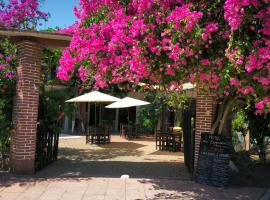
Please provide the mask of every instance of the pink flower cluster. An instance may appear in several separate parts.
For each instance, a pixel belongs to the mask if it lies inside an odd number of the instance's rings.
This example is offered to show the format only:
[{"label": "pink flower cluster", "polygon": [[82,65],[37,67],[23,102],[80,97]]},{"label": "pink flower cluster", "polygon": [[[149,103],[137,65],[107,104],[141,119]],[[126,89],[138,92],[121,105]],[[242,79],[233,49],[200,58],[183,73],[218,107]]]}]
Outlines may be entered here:
[{"label": "pink flower cluster", "polygon": [[270,104],[270,96],[266,96],[265,98],[261,99],[255,104],[256,112],[258,114],[264,113],[263,112],[263,110],[266,109],[266,111],[270,112],[270,108],[269,110]]},{"label": "pink flower cluster", "polygon": [[211,37],[211,33],[213,33],[217,31],[218,31],[218,25],[219,24],[215,23],[212,22],[208,24],[205,28],[203,33],[202,34],[202,38],[203,40],[212,39]]},{"label": "pink flower cluster", "polygon": [[78,73],[80,78],[84,83],[86,81],[89,75],[89,70],[83,68],[85,67],[81,66],[80,66],[78,70]]},{"label": "pink flower cluster", "polygon": [[185,22],[184,32],[190,32],[194,26],[202,16],[203,14],[202,12],[192,11],[189,8],[190,5],[184,5],[180,7],[176,7],[167,18],[167,22],[171,22],[175,23],[175,29],[179,29],[182,27],[181,22]]},{"label": "pink flower cluster", "polygon": [[[81,21],[63,32],[74,34],[70,45],[63,53],[58,70],[58,79],[67,80],[73,76],[79,77],[84,84],[92,84],[97,88],[103,88],[113,84],[146,82],[150,85],[162,84],[179,89],[183,83],[190,81],[198,87],[203,87],[207,90],[214,91],[219,96],[237,95],[249,98],[253,101],[257,99],[264,99],[263,105],[267,105],[265,98],[269,90],[270,78],[270,43],[269,39],[270,15],[270,8],[265,6],[265,0],[226,0],[224,6],[224,18],[230,26],[224,25],[223,19],[216,21],[216,15],[211,17],[212,13],[208,12],[207,4],[196,1],[188,4],[180,0],[130,0],[126,6],[123,1],[113,0],[80,0],[80,8],[76,8],[75,12]],[[241,33],[236,31],[247,28],[255,33],[253,37],[237,38]],[[261,21],[253,26],[248,23],[256,21]],[[250,9],[254,13],[250,16]],[[259,107],[263,103],[257,102]]]},{"label": "pink flower cluster", "polygon": [[[137,83],[143,79],[147,79],[156,83],[160,78],[161,74],[167,76],[173,77],[181,65],[185,67],[186,63],[185,56],[190,57],[195,55],[194,49],[189,47],[191,43],[195,48],[197,44],[196,40],[190,40],[188,45],[181,42],[187,39],[185,34],[192,30],[195,25],[201,17],[202,13],[190,10],[188,5],[178,6],[168,15],[164,15],[164,8],[172,5],[176,1],[172,1],[165,3],[161,3],[159,8],[154,5],[155,1],[140,0],[142,1],[133,0],[130,5],[126,14],[124,7],[119,5],[111,11],[111,7],[108,9],[107,18],[107,22],[101,21],[89,27],[83,27],[79,28],[74,32],[70,47],[65,50],[60,61],[57,77],[63,80],[68,80],[72,75],[75,69],[79,66],[87,67],[94,76],[88,77],[89,79],[93,79],[96,87],[105,87],[110,83],[133,82]],[[154,57],[159,57],[162,51],[168,58],[167,63],[160,63],[160,70],[157,68],[155,72],[149,67],[156,65]],[[89,13],[83,15],[82,23],[88,20],[86,16],[92,16],[93,12],[88,10],[92,5],[86,5],[84,1],[80,1],[84,3],[81,7],[84,13]],[[183,34],[174,45],[172,41],[172,35],[178,31],[183,31]],[[163,27],[164,23],[168,24],[168,28],[161,32],[160,35],[155,33],[155,30],[159,25]],[[98,4],[98,9],[104,8],[109,5],[111,1],[104,1],[102,5]],[[84,82],[86,77],[80,73],[83,67],[79,67],[79,77],[83,77]],[[174,24],[174,28],[170,30],[168,22]],[[145,15],[145,10],[149,10],[149,15]],[[183,23],[183,27],[178,25]]]},{"label": "pink flower cluster", "polygon": [[10,79],[14,78],[14,70],[11,65],[12,60],[13,60],[11,56],[4,56],[4,55],[0,53],[0,79]]},{"label": "pink flower cluster", "polygon": [[250,5],[251,1],[255,6],[257,4],[256,0],[226,0],[224,6],[224,16],[225,20],[227,20],[232,30],[237,30],[242,21],[243,16],[245,12],[244,7]]},{"label": "pink flower cluster", "polygon": [[45,19],[45,21],[48,17],[48,14],[43,12],[42,12],[38,9],[40,4],[38,0],[9,0],[9,1],[6,5],[3,1],[0,7],[0,25],[9,28],[35,28],[33,27],[24,27],[24,26],[23,22],[27,21],[28,26],[30,25],[35,26],[37,22],[37,20],[41,19]]},{"label": "pink flower cluster", "polygon": [[86,0],[79,0],[79,2],[80,8],[76,7],[74,7],[74,13],[76,17],[82,20],[83,23],[84,19],[90,16],[92,16],[96,14],[102,10],[103,8],[107,8],[111,10],[112,10],[117,8],[119,4],[117,0],[90,0],[92,1]]}]

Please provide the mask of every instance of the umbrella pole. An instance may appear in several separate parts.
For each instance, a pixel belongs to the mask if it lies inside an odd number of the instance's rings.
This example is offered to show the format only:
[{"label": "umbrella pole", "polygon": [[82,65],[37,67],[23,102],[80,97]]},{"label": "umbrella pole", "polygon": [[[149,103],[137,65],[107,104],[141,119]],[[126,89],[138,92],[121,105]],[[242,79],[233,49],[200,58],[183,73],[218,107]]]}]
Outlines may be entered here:
[{"label": "umbrella pole", "polygon": [[96,117],[97,119],[96,112],[96,102],[95,104],[95,129],[96,127],[97,120]]},{"label": "umbrella pole", "polygon": [[129,116],[129,108],[127,108],[127,113],[128,117],[127,115],[128,120],[128,124],[130,124],[129,121],[130,121]]}]

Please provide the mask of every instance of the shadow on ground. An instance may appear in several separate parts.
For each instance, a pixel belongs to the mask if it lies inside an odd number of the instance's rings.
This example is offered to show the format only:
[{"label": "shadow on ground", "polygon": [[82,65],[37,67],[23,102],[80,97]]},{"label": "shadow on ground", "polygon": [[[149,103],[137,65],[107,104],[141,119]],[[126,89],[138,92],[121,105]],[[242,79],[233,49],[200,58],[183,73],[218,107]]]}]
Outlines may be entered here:
[{"label": "shadow on ground", "polygon": [[164,162],[131,162],[109,161],[84,161],[72,160],[61,158],[44,169],[38,172],[34,175],[24,176],[20,176],[7,173],[5,174],[0,174],[1,177],[0,181],[4,186],[8,186],[20,180],[22,184],[28,181],[33,182],[37,182],[46,180],[50,179],[55,180],[69,180],[67,179],[78,180],[87,178],[91,179],[92,177],[115,178],[119,178],[123,175],[128,175],[132,178],[145,178],[149,179],[153,178],[158,179],[173,179],[190,180],[191,176],[186,170],[184,165],[180,163]]},{"label": "shadow on ground", "polygon": [[129,175],[132,178],[170,178],[186,180],[190,179],[190,175],[185,168],[184,164],[180,163],[166,162],[137,162],[115,161],[85,161],[79,162],[62,158],[37,174],[39,176],[63,177],[100,177],[109,177],[118,178],[125,174]]},{"label": "shadow on ground", "polygon": [[181,181],[183,180],[176,181],[168,180],[152,179],[150,180],[137,180],[141,183],[147,185],[152,185],[153,196],[150,200],[171,199],[171,200],[178,199],[206,199],[210,200],[219,199],[238,199],[249,200],[258,199],[258,197],[262,196],[266,189],[258,188],[252,188],[253,192],[249,192],[251,188],[244,187],[240,188],[228,187],[230,188],[221,188],[213,187],[195,183],[194,181]]},{"label": "shadow on ground", "polygon": [[236,186],[246,186],[255,187],[270,187],[270,163],[268,163],[264,165],[258,164],[256,164],[252,166],[250,166],[249,170],[241,171],[238,173],[232,174],[231,179],[231,185]]}]

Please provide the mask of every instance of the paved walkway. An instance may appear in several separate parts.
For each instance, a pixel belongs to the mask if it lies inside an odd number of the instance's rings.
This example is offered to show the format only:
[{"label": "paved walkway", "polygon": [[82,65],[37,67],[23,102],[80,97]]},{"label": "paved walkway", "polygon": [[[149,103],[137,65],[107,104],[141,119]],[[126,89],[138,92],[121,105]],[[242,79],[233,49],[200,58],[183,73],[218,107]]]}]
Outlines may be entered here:
[{"label": "paved walkway", "polygon": [[103,177],[118,178],[127,173],[131,178],[172,178],[190,180],[190,175],[187,171],[184,164],[184,157],[182,152],[165,152],[157,151],[155,147],[155,142],[153,138],[142,138],[129,141],[118,136],[112,136],[112,143],[105,145],[95,145],[85,144],[85,137],[68,139],[60,139],[59,146],[59,152],[58,161],[49,166],[37,175],[52,177],[75,177]]},{"label": "paved walkway", "polygon": [[[186,171],[183,160],[183,155],[181,152],[175,153],[156,151],[153,139],[147,138],[131,141],[127,141],[117,136],[113,136],[111,144],[102,146],[85,144],[85,137],[61,139],[59,145],[59,160],[32,176],[19,176],[8,174],[0,174],[0,200],[100,200],[131,200],[182,199],[216,199],[220,200],[243,199],[258,199],[265,193],[266,189],[253,187],[231,187],[224,189],[211,187],[198,184],[191,180],[190,174]],[[131,179],[121,179],[121,175],[129,175]]]},{"label": "paved walkway", "polygon": [[66,179],[39,181],[31,180],[18,180],[4,186],[0,187],[0,199],[3,200],[143,200],[147,199],[149,200],[178,199],[176,200],[185,199],[206,199],[229,200],[237,199],[240,200],[253,200],[258,199],[263,194],[264,190],[260,188],[232,188],[224,189],[205,186],[197,184],[192,181],[170,180],[160,179],[162,180],[144,179],[126,179],[126,180],[114,178],[90,178],[78,179],[75,178],[71,179]]}]

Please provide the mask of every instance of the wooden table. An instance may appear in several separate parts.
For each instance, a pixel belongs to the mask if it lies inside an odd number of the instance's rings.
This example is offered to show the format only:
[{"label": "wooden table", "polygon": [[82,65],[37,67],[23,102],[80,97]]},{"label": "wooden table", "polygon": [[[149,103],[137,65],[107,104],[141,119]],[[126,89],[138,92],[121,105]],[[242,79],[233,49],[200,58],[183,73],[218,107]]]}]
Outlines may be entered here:
[{"label": "wooden table", "polygon": [[181,151],[181,143],[182,135],[181,133],[167,132],[162,132],[160,133],[156,133],[156,149],[158,149],[162,151],[172,151],[176,152],[177,151]]},{"label": "wooden table", "polygon": [[108,127],[97,127],[95,128],[90,128],[86,133],[86,143],[97,144],[106,144],[110,143],[111,139],[111,137],[110,132]]},{"label": "wooden table", "polygon": [[136,138],[139,137],[139,132],[138,128],[139,129],[137,125],[125,124],[121,124],[120,131],[121,129],[121,131],[120,135],[126,137],[128,139]]}]

